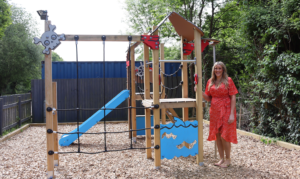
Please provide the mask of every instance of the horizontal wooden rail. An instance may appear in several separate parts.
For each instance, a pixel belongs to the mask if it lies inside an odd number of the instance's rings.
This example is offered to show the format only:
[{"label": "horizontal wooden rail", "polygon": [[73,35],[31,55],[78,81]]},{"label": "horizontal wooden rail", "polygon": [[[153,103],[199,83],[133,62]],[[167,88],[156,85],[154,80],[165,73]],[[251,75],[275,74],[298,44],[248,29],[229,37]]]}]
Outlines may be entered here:
[{"label": "horizontal wooden rail", "polygon": [[[282,141],[278,141],[277,139],[277,141],[273,143],[273,144],[289,149],[293,149],[300,150],[300,146],[298,145],[297,145],[290,143]],[[242,130],[236,129],[237,133],[241,135],[248,136],[252,137],[258,140],[260,140],[262,138],[269,138],[264,136],[263,136],[249,132],[244,131]],[[203,120],[204,123],[209,125],[210,123],[211,122],[207,120]]]},{"label": "horizontal wooden rail", "polygon": [[124,41],[128,42],[128,36],[131,36],[132,38],[132,40],[130,41],[137,42],[141,41],[141,35],[78,35],[76,34],[72,35],[68,34],[64,36],[66,37],[65,41],[75,41],[74,36],[79,36],[78,42],[79,41],[103,41],[102,38],[102,36],[106,36],[106,40],[104,41]]},{"label": "horizontal wooden rail", "polygon": [[[3,105],[3,109],[6,109],[11,108],[17,106],[18,106],[18,102],[10,104],[6,105]],[[28,100],[24,101],[21,101],[21,105],[24,104],[31,102],[33,100]]]},{"label": "horizontal wooden rail", "polygon": [[[3,131],[10,129],[18,125],[19,125],[20,122],[18,121],[10,125],[3,128]],[[29,116],[29,117],[22,119],[21,118],[21,123],[22,123],[30,119],[31,119],[32,116]]]}]

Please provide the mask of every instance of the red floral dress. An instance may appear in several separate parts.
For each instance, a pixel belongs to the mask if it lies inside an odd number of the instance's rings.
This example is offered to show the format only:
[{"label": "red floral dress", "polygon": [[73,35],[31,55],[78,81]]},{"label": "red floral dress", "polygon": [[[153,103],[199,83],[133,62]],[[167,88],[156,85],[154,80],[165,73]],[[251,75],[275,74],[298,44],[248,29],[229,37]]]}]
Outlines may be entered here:
[{"label": "red floral dress", "polygon": [[228,124],[228,122],[231,110],[231,103],[230,96],[238,93],[238,91],[233,81],[229,76],[228,78],[228,88],[226,88],[225,84],[222,83],[217,89],[215,85],[212,85],[209,91],[208,92],[209,83],[210,85],[210,80],[208,80],[205,91],[205,94],[212,97],[210,111],[209,110],[210,116],[210,128],[209,132],[208,141],[212,141],[216,140],[216,135],[217,133],[221,133],[221,137],[227,141],[232,143],[237,144],[236,123],[236,109],[234,109],[234,122],[230,124]]}]

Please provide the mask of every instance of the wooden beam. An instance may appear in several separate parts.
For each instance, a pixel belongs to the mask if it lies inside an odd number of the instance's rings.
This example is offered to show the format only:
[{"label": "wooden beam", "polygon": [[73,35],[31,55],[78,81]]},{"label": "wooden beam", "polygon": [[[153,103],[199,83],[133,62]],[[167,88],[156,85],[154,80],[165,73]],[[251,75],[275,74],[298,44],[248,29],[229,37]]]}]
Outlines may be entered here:
[{"label": "wooden beam", "polygon": [[167,109],[172,115],[173,116],[179,118],[180,118],[173,108],[167,108]]},{"label": "wooden beam", "polygon": [[[106,124],[112,124],[127,123],[128,125],[128,122],[126,121],[106,121]],[[60,127],[62,125],[73,125],[77,127],[77,122],[67,122],[65,123],[59,123]],[[46,123],[30,123],[30,126],[46,126]],[[103,124],[104,122],[105,121],[101,121],[97,122],[97,124]],[[79,122],[80,125],[85,122]]]},{"label": "wooden beam", "polygon": [[[149,71],[149,65],[146,65],[147,62],[149,62],[149,48],[145,43],[143,48],[144,50],[144,98],[146,99],[150,99],[150,83],[149,78],[150,80]],[[150,109],[145,109],[145,128],[151,128],[151,113]],[[146,130],[146,148],[150,148],[151,146],[151,130]],[[151,159],[152,157],[152,153],[151,149],[146,149],[146,155],[147,159]],[[147,32],[146,34],[143,35],[147,35]],[[153,95],[152,96],[153,98]]]},{"label": "wooden beam", "polygon": [[195,101],[188,101],[190,102],[178,103],[160,103],[160,108],[183,108],[181,107],[187,108],[192,107],[196,107],[196,105]]},{"label": "wooden beam", "polygon": [[194,35],[195,55],[196,59],[195,70],[196,74],[198,74],[198,81],[196,95],[196,117],[198,121],[198,150],[197,161],[195,162],[201,166],[203,166],[204,165],[203,160],[203,114],[202,95],[202,63],[201,44],[201,35],[195,28],[194,30]]},{"label": "wooden beam", "polygon": [[166,114],[173,124],[174,123],[175,123],[174,117],[167,111],[166,110]]},{"label": "wooden beam", "polygon": [[[191,107],[196,107],[196,100],[192,98],[169,98],[167,99],[160,99],[158,104],[160,108],[174,108]],[[145,107],[150,107],[154,105],[155,104],[153,100],[151,99],[145,99],[147,100],[142,100],[142,105]]]},{"label": "wooden beam", "polygon": [[[155,104],[159,104],[159,81],[158,83],[159,77],[158,78],[159,72],[159,51],[158,49],[156,50],[152,50],[152,54],[153,60],[152,66],[153,72],[152,70],[153,82],[153,103]],[[154,146],[159,146],[159,149],[154,149],[154,151],[155,159],[154,157],[155,169],[160,168],[161,164],[161,154],[160,135],[160,128],[156,129],[154,129]],[[156,125],[160,125],[160,109],[153,109],[154,122],[154,126]],[[158,35],[158,30],[154,32],[153,35]],[[153,29],[154,31],[156,28],[156,26],[154,26]]]},{"label": "wooden beam", "polygon": [[[57,109],[57,82],[52,82],[52,92],[53,104],[53,108]],[[58,117],[58,112],[57,110],[53,116],[53,131],[58,131],[58,122],[57,115]],[[54,135],[53,133],[54,141],[54,151],[57,152],[58,152],[58,135],[56,132]],[[58,154],[54,154],[54,166],[59,166],[59,156]]]},{"label": "wooden beam", "polygon": [[[182,61],[181,65],[183,66],[181,70],[181,77],[183,82],[182,87],[182,98],[188,98],[188,72],[187,63],[183,63]],[[181,59],[183,60],[187,60],[187,55],[184,55],[183,52],[183,43],[188,42],[185,39],[185,37],[181,36]],[[182,108],[182,115],[183,121],[187,121],[189,116],[189,112],[188,108]]]},{"label": "wooden beam", "polygon": [[[136,101],[135,96],[136,91],[135,80],[135,56],[134,52],[135,48],[131,46],[130,51],[131,69],[131,100],[131,105],[132,107],[136,107]],[[136,130],[136,108],[131,108],[131,116],[132,130]],[[136,142],[137,131],[133,131],[132,133],[133,141]]]},{"label": "wooden beam", "polygon": [[[48,128],[49,129],[53,130],[53,116],[52,111],[48,112],[46,110],[46,126],[47,146],[47,172],[47,178],[54,178],[54,155],[50,155],[48,152],[50,151],[54,151],[54,137],[53,133],[47,133]],[[45,103],[46,103],[45,107],[53,107],[52,94],[52,62],[51,49],[49,55],[45,55]],[[45,21],[45,31],[49,31],[49,24],[51,24],[51,21]]]},{"label": "wooden beam", "polygon": [[[102,37],[104,34],[102,35],[78,35],[79,37],[78,41],[102,41]],[[123,41],[128,42],[128,36],[130,35],[104,35],[106,36],[106,40],[104,41]],[[64,36],[66,37],[65,41],[74,41],[74,37],[75,35],[68,34]],[[141,41],[141,35],[131,35],[132,37],[132,41],[136,41],[137,42]]]},{"label": "wooden beam", "polygon": [[[163,62],[160,63],[161,70],[160,74],[161,78],[161,83],[164,84],[165,84],[164,79],[164,74],[162,73],[165,73],[165,63]],[[162,124],[166,124],[166,109],[161,109],[161,118]],[[160,60],[164,60],[164,43],[161,43],[160,46]],[[164,99],[165,97],[165,90],[162,85],[160,85],[161,89],[161,99]]]}]

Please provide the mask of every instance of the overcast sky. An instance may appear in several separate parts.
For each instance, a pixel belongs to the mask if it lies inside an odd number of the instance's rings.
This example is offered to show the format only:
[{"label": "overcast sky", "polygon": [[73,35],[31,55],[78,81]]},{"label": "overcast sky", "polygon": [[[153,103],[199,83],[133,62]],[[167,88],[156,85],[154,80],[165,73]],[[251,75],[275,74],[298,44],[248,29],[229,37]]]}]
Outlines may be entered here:
[{"label": "overcast sky", "polygon": [[[126,12],[122,9],[125,0],[49,0],[10,0],[9,2],[24,8],[27,12],[31,13],[33,17],[38,23],[38,28],[41,35],[44,31],[44,23],[37,14],[37,10],[47,10],[48,12],[49,19],[53,25],[56,25],[56,30],[54,31],[58,34],[87,34],[97,35],[95,34],[104,35],[126,35],[125,33],[129,26],[124,21]],[[78,49],[79,61],[103,61],[103,42],[79,42]],[[106,42],[106,61],[125,61],[126,53],[125,53],[128,47],[128,42]],[[56,48],[55,52],[59,54],[65,61],[76,61],[75,42],[63,42],[60,46]]]}]

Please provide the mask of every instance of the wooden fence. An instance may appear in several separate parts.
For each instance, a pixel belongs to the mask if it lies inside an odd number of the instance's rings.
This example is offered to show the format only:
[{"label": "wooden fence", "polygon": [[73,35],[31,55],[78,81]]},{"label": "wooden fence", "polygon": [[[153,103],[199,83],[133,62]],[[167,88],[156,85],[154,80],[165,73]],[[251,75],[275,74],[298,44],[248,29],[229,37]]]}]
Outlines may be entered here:
[{"label": "wooden fence", "polygon": [[31,93],[26,93],[28,94],[19,94],[4,96],[0,96],[0,135],[2,135],[4,131],[8,130],[16,126],[20,126],[26,121],[32,118],[31,97]]},{"label": "wooden fence", "polygon": [[[105,97],[104,94],[104,78],[88,78],[86,79],[79,79],[79,102],[80,108],[100,108],[104,106],[104,96],[105,98],[105,103],[109,102],[113,98],[120,92],[126,89],[126,78],[105,78]],[[77,84],[77,79],[53,79],[54,82],[57,82],[57,105],[58,109],[65,109],[76,108],[77,102],[77,96],[76,92]],[[45,87],[44,80],[32,80],[31,86],[32,88],[32,93],[33,123],[45,123],[45,107],[44,103],[45,97]],[[77,122],[77,111],[58,111],[58,123]],[[122,120],[126,121],[128,116],[127,108],[123,110],[114,110],[106,116],[106,120],[111,121],[118,120]],[[165,85],[169,87],[177,86],[180,81],[180,77],[167,77]],[[92,111],[82,111],[81,109],[79,116],[79,121],[83,122],[96,112],[96,110]],[[172,92],[168,92],[169,97],[181,97],[181,88]],[[142,109],[137,109],[137,115],[144,115],[144,110]],[[118,107],[127,107],[127,100]],[[137,107],[142,107],[141,102],[137,101]],[[138,89],[135,90],[138,92]]]}]

